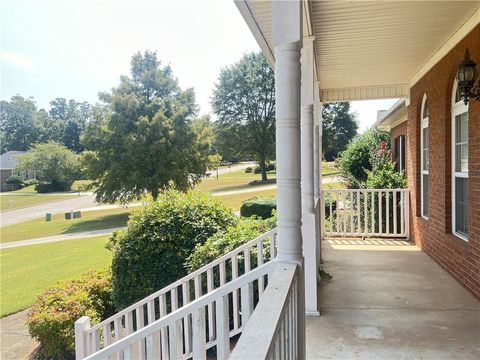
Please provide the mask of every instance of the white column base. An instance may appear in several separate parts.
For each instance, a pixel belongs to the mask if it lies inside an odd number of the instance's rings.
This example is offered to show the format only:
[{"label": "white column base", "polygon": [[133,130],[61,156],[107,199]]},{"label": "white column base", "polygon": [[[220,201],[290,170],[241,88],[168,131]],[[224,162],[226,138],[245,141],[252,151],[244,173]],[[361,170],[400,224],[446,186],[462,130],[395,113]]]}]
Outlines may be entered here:
[{"label": "white column base", "polygon": [[315,315],[319,316],[318,297],[318,281],[317,277],[318,271],[318,260],[317,233],[316,218],[315,213],[311,212],[303,213],[302,224],[303,251],[305,262],[305,310],[307,315]]}]

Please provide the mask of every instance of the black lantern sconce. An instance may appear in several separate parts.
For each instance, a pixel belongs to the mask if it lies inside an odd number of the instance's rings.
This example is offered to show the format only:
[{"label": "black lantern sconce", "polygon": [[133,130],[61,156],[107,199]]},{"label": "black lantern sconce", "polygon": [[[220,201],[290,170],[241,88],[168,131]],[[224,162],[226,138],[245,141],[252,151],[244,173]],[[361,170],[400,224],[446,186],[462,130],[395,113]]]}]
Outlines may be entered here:
[{"label": "black lantern sconce", "polygon": [[463,61],[458,65],[456,77],[458,82],[458,87],[460,91],[461,98],[462,98],[465,104],[468,104],[469,98],[473,98],[480,101],[480,84],[475,84],[478,74],[477,65],[474,61],[470,59],[470,54],[467,48],[465,52],[465,57]]}]

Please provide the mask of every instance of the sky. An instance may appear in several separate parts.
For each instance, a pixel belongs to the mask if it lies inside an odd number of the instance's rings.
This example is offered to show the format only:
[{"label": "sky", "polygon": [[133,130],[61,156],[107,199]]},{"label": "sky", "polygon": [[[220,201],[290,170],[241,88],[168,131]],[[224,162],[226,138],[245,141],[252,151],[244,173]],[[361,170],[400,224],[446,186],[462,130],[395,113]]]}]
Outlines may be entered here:
[{"label": "sky", "polygon": [[[163,65],[170,64],[182,88],[194,87],[201,114],[211,113],[210,99],[215,82],[222,67],[233,64],[245,53],[259,50],[258,46],[232,0],[38,0],[0,0],[1,33],[0,52],[0,99],[7,100],[16,94],[35,97],[38,107],[48,108],[49,102],[57,97],[61,97],[94,103],[98,101],[98,92],[108,91],[119,83],[119,75],[128,74],[131,55],[139,51],[154,50]],[[352,102],[352,111],[357,113],[361,132],[372,125],[376,119],[376,110],[389,108],[396,100]]]}]

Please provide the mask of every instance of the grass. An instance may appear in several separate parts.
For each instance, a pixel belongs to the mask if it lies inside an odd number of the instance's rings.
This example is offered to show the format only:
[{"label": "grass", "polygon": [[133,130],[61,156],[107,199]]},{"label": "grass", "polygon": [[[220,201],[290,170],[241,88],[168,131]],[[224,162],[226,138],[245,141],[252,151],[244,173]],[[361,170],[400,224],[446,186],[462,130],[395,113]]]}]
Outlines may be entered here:
[{"label": "grass", "polygon": [[323,183],[322,185],[322,189],[344,189],[346,188],[344,184],[340,182],[334,182],[330,183]]},{"label": "grass", "polygon": [[338,170],[336,166],[335,162],[329,162],[323,161],[322,164],[322,175],[325,176],[333,175],[338,174],[339,171]]},{"label": "grass", "polygon": [[51,222],[46,222],[44,218],[32,220],[7,226],[1,228],[1,241],[2,243],[63,234],[67,234],[85,231],[104,229],[125,226],[130,212],[132,208],[117,208],[113,209],[83,212],[80,219],[65,220],[64,214],[54,214]]},{"label": "grass", "polygon": [[[220,174],[217,180],[213,173],[212,176],[204,179],[197,185],[197,189],[209,192],[230,191],[235,190],[246,189],[252,186],[249,183],[256,180],[258,181],[262,179],[260,174],[247,173],[243,170],[240,171],[235,171],[230,173]],[[268,179],[273,179],[277,176],[274,174],[268,174]]]},{"label": "grass", "polygon": [[276,189],[272,189],[270,190],[259,191],[251,192],[244,192],[236,194],[228,195],[217,196],[216,198],[222,202],[226,206],[231,208],[235,211],[239,211],[241,206],[244,201],[250,199],[254,197],[270,197],[276,195]]},{"label": "grass", "polygon": [[15,191],[16,195],[6,194],[0,196],[0,212],[32,206],[45,203],[72,198],[72,195],[62,194],[39,194],[26,192],[22,190]]},{"label": "grass", "polygon": [[88,270],[102,268],[111,264],[111,253],[104,246],[109,236],[96,237],[72,240],[46,244],[28,246],[9,249],[0,250],[1,275],[0,280],[0,316],[4,316],[24,309],[32,305],[40,293],[60,280],[64,280],[80,274]]}]

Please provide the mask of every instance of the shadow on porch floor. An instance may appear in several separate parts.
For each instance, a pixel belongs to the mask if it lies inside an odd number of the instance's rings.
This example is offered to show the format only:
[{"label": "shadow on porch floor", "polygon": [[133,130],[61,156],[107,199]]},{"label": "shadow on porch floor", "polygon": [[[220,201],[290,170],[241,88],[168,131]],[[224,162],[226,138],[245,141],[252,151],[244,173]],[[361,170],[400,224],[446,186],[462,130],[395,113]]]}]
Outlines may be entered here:
[{"label": "shadow on porch floor", "polygon": [[353,240],[331,240],[323,242],[325,270],[334,276],[332,281],[322,283],[320,287],[320,299],[321,317],[309,317],[306,322],[307,340],[307,359],[364,359],[368,360],[383,359],[393,360],[400,359],[453,359],[457,360],[480,359],[480,303],[445,271],[417,247],[406,242],[391,240],[373,241],[369,244]]}]

